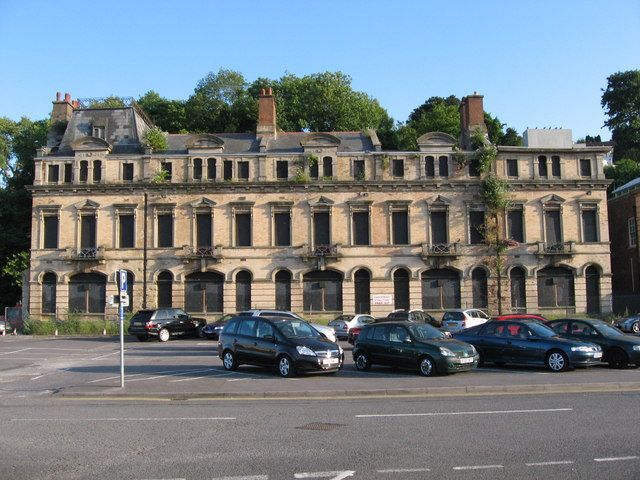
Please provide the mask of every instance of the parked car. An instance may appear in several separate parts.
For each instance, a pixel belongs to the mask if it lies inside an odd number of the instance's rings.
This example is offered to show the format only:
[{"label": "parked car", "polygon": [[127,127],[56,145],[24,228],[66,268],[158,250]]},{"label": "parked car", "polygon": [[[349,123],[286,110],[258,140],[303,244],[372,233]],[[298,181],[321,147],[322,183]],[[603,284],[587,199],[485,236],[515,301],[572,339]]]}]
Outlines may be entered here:
[{"label": "parked car", "polygon": [[9,322],[7,322],[4,320],[0,320],[0,336],[3,332],[6,334],[10,333],[12,332],[12,328]]},{"label": "parked car", "polygon": [[548,321],[546,318],[540,315],[534,314],[523,313],[521,314],[509,314],[496,316],[491,318],[491,320],[501,321],[518,320],[534,320],[544,324]]},{"label": "parked car", "polygon": [[479,309],[455,309],[453,310],[449,310],[444,313],[442,319],[442,327],[446,330],[453,332],[472,327],[482,324],[488,321],[490,317],[486,313]]},{"label": "parked car", "polygon": [[433,316],[422,310],[395,310],[388,314],[387,319],[392,320],[402,320],[414,322],[419,323],[426,323],[430,324],[435,327],[442,327],[442,322],[433,317]]},{"label": "parked car", "polygon": [[503,365],[507,363],[541,365],[545,365],[554,372],[564,371],[570,367],[595,365],[600,363],[602,358],[602,349],[596,343],[574,340],[560,337],[553,329],[534,320],[521,320],[517,321],[490,321],[478,326],[454,333],[452,337],[474,345],[480,355],[480,363],[491,362],[497,365]]},{"label": "parked car", "polygon": [[550,327],[562,337],[597,343],[603,349],[603,361],[607,362],[611,368],[624,368],[633,363],[636,367],[640,366],[640,337],[626,335],[618,329],[604,321],[595,319],[560,319],[547,322]]},{"label": "parked car", "polygon": [[211,323],[206,324],[202,329],[202,333],[205,338],[213,340],[217,340],[219,337],[219,335],[230,318],[231,318],[235,315],[225,314],[220,318]]},{"label": "parked car", "polygon": [[218,344],[218,353],[223,362],[224,368],[231,371],[237,369],[240,364],[250,364],[277,368],[281,377],[291,377],[297,373],[310,372],[322,372],[335,373],[342,367],[344,360],[344,352],[338,344],[327,339],[303,320],[293,318],[275,317],[238,316],[230,319],[221,334]]},{"label": "parked car", "polygon": [[340,315],[328,323],[328,326],[333,328],[338,339],[343,340],[348,339],[350,330],[354,328],[360,328],[365,325],[374,321],[374,317],[366,314],[357,314],[355,315]]},{"label": "parked car", "polygon": [[206,323],[206,319],[193,317],[186,313],[184,310],[176,308],[165,308],[154,310],[139,310],[131,319],[128,331],[129,335],[135,335],[141,341],[145,341],[152,337],[157,337],[159,341],[164,342],[168,341],[172,336],[186,336],[190,335],[202,337],[202,330]]},{"label": "parked car", "polygon": [[636,333],[640,333],[640,316],[629,316],[631,317],[624,318],[616,322],[614,325],[618,328],[624,332]]},{"label": "parked car", "polygon": [[[304,319],[298,315],[290,311],[270,310],[248,310],[237,313],[238,316],[248,316],[271,317],[296,318],[304,321]],[[333,342],[337,341],[335,330],[331,327],[324,325],[314,323],[310,323],[313,327],[328,339]]]},{"label": "parked car", "polygon": [[423,376],[431,376],[437,373],[451,373],[469,370],[476,367],[479,358],[476,350],[472,345],[446,337],[443,333],[429,324],[401,321],[391,321],[371,324],[364,327],[358,336],[353,351],[353,356],[357,369],[363,371],[369,370],[372,364],[376,364],[417,369]]}]

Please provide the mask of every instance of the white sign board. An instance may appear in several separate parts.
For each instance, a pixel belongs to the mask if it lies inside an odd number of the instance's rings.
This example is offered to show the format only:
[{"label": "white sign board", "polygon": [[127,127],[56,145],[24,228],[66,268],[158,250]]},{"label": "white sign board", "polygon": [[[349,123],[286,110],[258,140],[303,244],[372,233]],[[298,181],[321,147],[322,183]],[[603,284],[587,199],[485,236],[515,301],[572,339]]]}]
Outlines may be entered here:
[{"label": "white sign board", "polygon": [[371,305],[393,305],[394,303],[394,295],[392,294],[372,294],[371,297]]}]

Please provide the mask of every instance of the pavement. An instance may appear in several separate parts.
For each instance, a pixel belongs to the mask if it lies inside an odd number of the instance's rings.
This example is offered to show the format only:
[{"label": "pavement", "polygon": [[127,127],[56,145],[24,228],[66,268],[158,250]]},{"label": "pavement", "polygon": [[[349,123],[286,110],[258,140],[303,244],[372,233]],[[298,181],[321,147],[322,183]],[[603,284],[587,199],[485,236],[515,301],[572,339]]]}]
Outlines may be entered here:
[{"label": "pavement", "polygon": [[300,376],[289,379],[280,378],[274,370],[243,365],[235,372],[225,371],[217,354],[217,342],[199,339],[178,339],[166,343],[152,342],[141,343],[132,337],[127,337],[125,345],[125,389],[120,388],[119,343],[118,337],[0,337],[0,398],[52,395],[72,399],[77,398],[173,400],[218,399],[238,399],[349,398],[465,396],[597,392],[640,392],[640,369],[613,370],[603,366],[553,373],[543,368],[515,366],[481,368],[470,372],[425,378],[414,372],[374,366],[369,373],[355,370],[349,344],[344,343],[346,364],[339,373]]}]

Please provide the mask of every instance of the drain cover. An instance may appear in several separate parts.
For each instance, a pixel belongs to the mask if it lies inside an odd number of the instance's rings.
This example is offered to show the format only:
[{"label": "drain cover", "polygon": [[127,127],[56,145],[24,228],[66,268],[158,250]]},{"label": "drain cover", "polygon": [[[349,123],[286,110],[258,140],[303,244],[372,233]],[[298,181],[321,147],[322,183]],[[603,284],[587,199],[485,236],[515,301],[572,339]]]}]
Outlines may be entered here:
[{"label": "drain cover", "polygon": [[310,423],[302,426],[295,427],[296,429],[300,429],[320,431],[329,431],[335,429],[339,427],[346,426],[345,424],[327,423]]}]

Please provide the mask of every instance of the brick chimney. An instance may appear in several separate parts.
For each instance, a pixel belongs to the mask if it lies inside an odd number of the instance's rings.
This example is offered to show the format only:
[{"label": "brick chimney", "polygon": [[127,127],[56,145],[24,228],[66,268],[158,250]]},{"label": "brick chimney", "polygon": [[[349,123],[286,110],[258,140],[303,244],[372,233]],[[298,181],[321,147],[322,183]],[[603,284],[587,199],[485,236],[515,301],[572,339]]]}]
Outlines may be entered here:
[{"label": "brick chimney", "polygon": [[51,116],[53,123],[62,122],[67,122],[71,119],[74,108],[74,106],[71,99],[71,95],[69,93],[65,93],[63,101],[61,98],[61,93],[57,91],[56,96],[56,100],[52,102],[53,104],[53,108]]},{"label": "brick chimney", "polygon": [[271,86],[266,89],[261,89],[258,100],[259,104],[257,131],[257,135],[276,135],[276,111],[275,100]]},{"label": "brick chimney", "polygon": [[461,100],[461,104],[459,108],[461,125],[461,143],[464,149],[471,149],[471,138],[474,132],[479,129],[482,133],[487,134],[487,128],[484,119],[483,96],[475,93],[467,96]]}]

